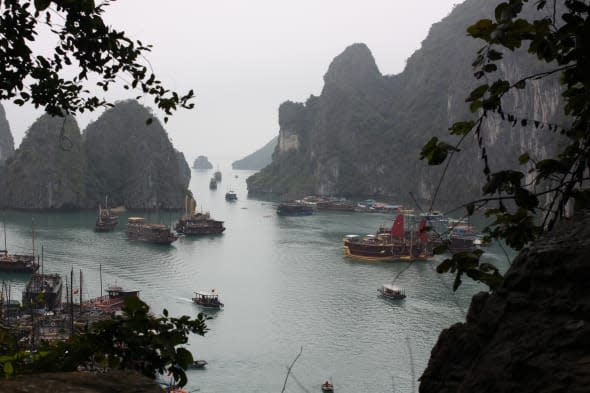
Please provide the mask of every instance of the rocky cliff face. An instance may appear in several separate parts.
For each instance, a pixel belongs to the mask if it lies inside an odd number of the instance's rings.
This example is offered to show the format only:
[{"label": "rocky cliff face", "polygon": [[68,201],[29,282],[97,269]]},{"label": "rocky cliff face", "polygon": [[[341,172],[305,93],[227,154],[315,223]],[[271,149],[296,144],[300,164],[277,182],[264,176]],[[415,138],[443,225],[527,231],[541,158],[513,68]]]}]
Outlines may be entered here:
[{"label": "rocky cliff face", "polygon": [[278,143],[278,136],[274,138],[261,148],[252,153],[245,157],[232,163],[232,169],[249,170],[259,170],[269,165],[272,161],[272,155]]},{"label": "rocky cliff face", "polygon": [[202,170],[213,169],[213,165],[211,164],[206,156],[201,155],[196,158],[193,163],[193,168]]},{"label": "rocky cliff face", "polygon": [[587,392],[590,385],[590,357],[587,350],[590,346],[590,255],[590,212],[584,211],[560,225],[520,253],[511,266],[500,289],[493,294],[481,293],[474,296],[465,323],[459,323],[442,332],[432,352],[428,366],[421,378],[420,393],[487,392],[493,393],[518,391],[523,393],[558,392]]},{"label": "rocky cliff face", "polygon": [[84,133],[86,153],[88,158],[88,201],[95,206],[108,194],[113,204],[119,204],[131,209],[181,208],[191,175],[185,170],[188,165],[184,159],[180,160],[170,141],[166,132],[158,120],[154,119],[148,126],[145,121],[152,116],[148,109],[140,105],[135,101],[125,101],[108,110],[95,122],[89,125]]},{"label": "rocky cliff face", "polygon": [[9,124],[6,118],[5,110],[1,104],[0,107],[0,165],[10,156],[14,153],[14,143]]},{"label": "rocky cliff face", "polygon": [[[453,142],[453,138],[448,135],[448,127],[456,121],[472,119],[464,100],[477,82],[472,76],[471,64],[482,43],[467,37],[465,31],[467,26],[484,17],[491,15],[498,1],[469,0],[453,9],[449,16],[432,27],[421,48],[411,56],[403,73],[393,76],[382,76],[368,48],[362,44],[352,45],[335,58],[324,77],[325,84],[320,97],[311,96],[305,103],[285,102],[279,109],[279,142],[270,165],[247,181],[251,193],[270,193],[295,196],[308,193],[365,196],[387,196],[403,201],[411,192],[423,199],[431,199],[442,169],[428,166],[418,158],[423,145],[434,135]],[[550,131],[515,125],[490,117],[483,138],[489,155],[494,157],[491,163],[493,171],[517,165],[517,156],[525,150],[537,158],[547,155],[549,147],[554,145],[554,137]],[[456,155],[438,200],[458,202],[470,200],[481,192],[482,180],[479,152],[474,140],[468,140],[461,154]],[[556,124],[560,111],[560,93],[558,81],[554,79],[534,82],[528,89],[508,96],[504,107],[516,108],[514,115]],[[520,54],[508,54],[496,76],[514,80],[539,70],[536,60]]]},{"label": "rocky cliff face", "polygon": [[13,156],[6,162],[2,198],[3,202],[7,207],[21,209],[67,209],[81,207],[85,200],[85,175],[86,161],[79,128],[74,118],[60,118],[44,115],[35,122],[27,132],[21,144]]}]

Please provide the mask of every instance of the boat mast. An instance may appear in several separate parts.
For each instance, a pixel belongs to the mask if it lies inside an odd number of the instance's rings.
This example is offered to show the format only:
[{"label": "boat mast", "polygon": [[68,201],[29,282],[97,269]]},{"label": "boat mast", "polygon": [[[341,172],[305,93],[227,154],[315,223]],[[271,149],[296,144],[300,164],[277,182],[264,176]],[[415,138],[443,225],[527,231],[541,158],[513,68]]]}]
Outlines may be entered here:
[{"label": "boat mast", "polygon": [[71,268],[70,281],[70,304],[71,330],[71,335],[75,334],[74,333],[74,311],[73,290],[73,285],[74,287],[73,278],[73,267]]},{"label": "boat mast", "polygon": [[41,274],[43,278],[44,276],[44,246],[42,243],[41,258]]},{"label": "boat mast", "polygon": [[7,237],[6,230],[5,213],[3,213],[3,220],[4,238],[4,250],[6,255],[8,255],[7,246],[7,240],[6,235]]},{"label": "boat mast", "polygon": [[100,293],[101,299],[103,295],[102,278],[102,266],[100,263],[99,268],[100,285]]},{"label": "boat mast", "polygon": [[83,279],[82,271],[80,268],[80,281],[79,285],[80,295],[79,294],[80,309],[79,311],[81,316],[82,312],[82,301]]},{"label": "boat mast", "polygon": [[35,240],[34,223],[34,218],[32,218],[32,249],[33,258],[35,255]]}]

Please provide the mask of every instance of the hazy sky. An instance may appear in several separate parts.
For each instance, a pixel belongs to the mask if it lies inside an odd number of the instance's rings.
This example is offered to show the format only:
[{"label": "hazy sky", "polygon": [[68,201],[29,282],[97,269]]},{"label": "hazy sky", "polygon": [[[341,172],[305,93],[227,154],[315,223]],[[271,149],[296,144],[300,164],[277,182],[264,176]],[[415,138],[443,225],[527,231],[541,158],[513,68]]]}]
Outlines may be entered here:
[{"label": "hazy sky", "polygon": [[[278,134],[278,107],[284,100],[303,101],[312,94],[318,95],[323,85],[323,77],[332,59],[353,43],[363,42],[370,48],[382,74],[397,74],[403,70],[406,60],[421,44],[431,25],[445,17],[459,0],[301,0],[293,1],[271,0],[218,0],[212,1],[190,0],[119,0],[110,6],[105,18],[110,25],[145,43],[155,46],[148,58],[157,76],[169,87],[183,93],[192,88],[196,92],[195,109],[191,111],[181,110],[173,116],[165,127],[176,148],[184,152],[189,163],[198,155],[206,155],[212,160],[234,160],[253,152]],[[25,132],[42,112],[31,107],[20,108],[5,101],[4,105],[17,147]],[[138,96],[118,88],[106,96],[113,100]],[[96,112],[77,118],[81,129],[100,115]],[[142,103],[150,107],[152,100],[146,99]]]}]

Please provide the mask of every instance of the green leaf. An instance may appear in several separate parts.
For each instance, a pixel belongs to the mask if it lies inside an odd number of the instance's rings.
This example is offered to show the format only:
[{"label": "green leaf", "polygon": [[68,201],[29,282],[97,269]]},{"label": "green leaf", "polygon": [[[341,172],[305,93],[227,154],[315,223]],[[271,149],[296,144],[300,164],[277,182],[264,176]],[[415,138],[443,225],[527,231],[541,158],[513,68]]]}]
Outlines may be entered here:
[{"label": "green leaf", "polygon": [[42,11],[49,7],[51,0],[34,0],[34,4],[37,11]]},{"label": "green leaf", "polygon": [[452,125],[449,129],[451,134],[453,135],[457,135],[462,136],[467,134],[472,130],[475,125],[476,124],[472,121],[465,121],[461,122],[457,122]]},{"label": "green leaf", "polygon": [[474,101],[479,99],[487,92],[489,88],[489,84],[483,84],[474,89],[470,94],[470,95],[466,100],[466,102],[469,102]]},{"label": "green leaf", "polygon": [[490,19],[482,19],[477,22],[473,25],[468,27],[467,30],[467,34],[475,38],[481,38],[485,40],[489,39],[496,26]]},{"label": "green leaf", "polygon": [[523,153],[523,154],[519,156],[519,162],[522,166],[523,165],[529,162],[530,158],[528,153]]},{"label": "green leaf", "polygon": [[12,362],[6,362],[3,367],[4,375],[7,376],[12,376],[14,372],[14,368],[13,367]]}]

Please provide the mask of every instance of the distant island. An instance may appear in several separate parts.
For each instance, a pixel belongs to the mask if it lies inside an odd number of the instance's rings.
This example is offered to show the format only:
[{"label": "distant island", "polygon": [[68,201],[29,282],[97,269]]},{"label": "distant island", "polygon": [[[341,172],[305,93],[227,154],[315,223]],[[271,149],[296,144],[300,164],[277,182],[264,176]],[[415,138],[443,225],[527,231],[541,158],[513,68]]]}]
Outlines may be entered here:
[{"label": "distant island", "polygon": [[249,170],[261,170],[272,162],[272,155],[277,145],[278,141],[278,135],[266,144],[266,145],[245,157],[232,163],[232,169]]},{"label": "distant island", "polygon": [[212,169],[213,165],[211,164],[206,156],[201,155],[196,158],[193,163],[193,168],[203,170],[208,169]]}]

